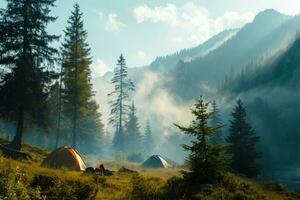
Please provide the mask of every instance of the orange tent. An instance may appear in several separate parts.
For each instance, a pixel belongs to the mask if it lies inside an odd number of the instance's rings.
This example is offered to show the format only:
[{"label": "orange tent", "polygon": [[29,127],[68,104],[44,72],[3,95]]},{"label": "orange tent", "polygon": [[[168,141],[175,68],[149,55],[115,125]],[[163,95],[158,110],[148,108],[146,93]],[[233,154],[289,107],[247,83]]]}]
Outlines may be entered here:
[{"label": "orange tent", "polygon": [[84,171],[86,168],[86,166],[81,155],[74,149],[69,147],[62,147],[55,150],[46,158],[44,160],[42,164],[42,166],[52,168],[65,168],[71,170],[80,171]]}]

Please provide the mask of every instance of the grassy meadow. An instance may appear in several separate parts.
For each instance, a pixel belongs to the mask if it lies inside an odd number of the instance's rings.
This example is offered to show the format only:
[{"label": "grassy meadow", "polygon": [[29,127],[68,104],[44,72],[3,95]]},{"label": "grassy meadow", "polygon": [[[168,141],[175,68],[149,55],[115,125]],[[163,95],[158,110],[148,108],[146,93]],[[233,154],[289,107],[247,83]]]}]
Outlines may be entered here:
[{"label": "grassy meadow", "polygon": [[[0,156],[0,199],[19,200],[27,200],[31,199],[35,200],[56,199],[76,200],[93,199],[106,200],[104,199],[120,200],[124,199],[129,200],[142,199],[140,200],[165,199],[190,199],[185,196],[180,184],[181,170],[176,168],[166,169],[141,169],[139,165],[127,162],[108,162],[104,164],[106,168],[114,171],[113,175],[109,177],[102,177],[98,175],[93,175],[80,172],[75,172],[62,169],[50,169],[41,167],[40,164],[49,151],[36,148],[29,145],[24,145],[22,150],[30,153],[33,157],[33,161],[25,161],[8,159]],[[203,189],[199,189],[193,199],[199,199],[212,200],[221,199],[262,200],[266,199],[279,200],[295,200],[300,198],[299,194],[289,192],[286,188],[276,183],[269,181],[255,181],[227,173],[218,185],[214,185]],[[120,173],[116,171],[124,166],[131,169],[137,171],[137,173]]]}]

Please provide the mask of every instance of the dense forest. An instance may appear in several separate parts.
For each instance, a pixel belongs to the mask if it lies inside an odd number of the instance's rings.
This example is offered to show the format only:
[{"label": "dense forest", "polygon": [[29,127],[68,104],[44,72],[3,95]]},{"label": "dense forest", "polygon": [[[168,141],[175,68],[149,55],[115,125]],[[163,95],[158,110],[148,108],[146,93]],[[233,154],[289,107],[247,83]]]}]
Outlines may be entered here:
[{"label": "dense forest", "polygon": [[[7,8],[1,10],[1,65],[2,69],[1,80],[1,130],[3,137],[11,141],[10,147],[20,150],[23,138],[28,142],[44,148],[55,149],[61,146],[70,146],[77,149],[86,154],[98,154],[110,146],[109,136],[105,131],[98,105],[94,98],[95,94],[91,81],[91,69],[92,59],[90,54],[91,50],[87,41],[88,34],[84,27],[83,15],[78,4],[76,4],[67,21],[68,26],[65,28],[63,36],[50,35],[47,31],[47,24],[55,21],[56,17],[50,16],[51,7],[53,7],[55,1],[37,2],[26,1],[17,3],[13,1],[7,1]],[[140,156],[146,149],[150,155],[153,148],[153,141],[150,122],[145,127],[145,134],[141,129],[134,102],[129,93],[134,91],[134,85],[128,77],[125,58],[122,54],[119,59],[111,82],[115,89],[108,94],[100,94],[110,96],[111,116],[109,123],[116,128],[112,142],[112,151],[116,153],[121,152],[133,153]],[[62,40],[60,47],[54,48],[53,41]]]}]

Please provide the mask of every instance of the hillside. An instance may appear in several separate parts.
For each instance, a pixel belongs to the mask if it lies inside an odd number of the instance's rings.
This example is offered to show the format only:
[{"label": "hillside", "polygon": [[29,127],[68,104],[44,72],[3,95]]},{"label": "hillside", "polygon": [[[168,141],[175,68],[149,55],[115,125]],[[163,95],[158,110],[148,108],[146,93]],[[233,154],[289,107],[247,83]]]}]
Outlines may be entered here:
[{"label": "hillside", "polygon": [[[212,87],[219,82],[223,80],[226,76],[241,72],[248,65],[265,62],[270,58],[286,48],[294,39],[298,30],[300,30],[300,16],[288,16],[273,10],[265,10],[258,14],[252,22],[246,25],[239,30],[229,30],[222,32],[200,45],[194,48],[180,51],[172,55],[163,56],[159,57],[148,66],[144,67],[134,68],[129,68],[129,74],[131,78],[135,83],[137,87],[141,84],[142,80],[146,79],[149,71],[159,77],[158,86],[167,90],[175,98],[184,102],[189,101],[195,97],[195,91],[204,94],[208,92],[206,87]],[[109,84],[112,74],[108,72],[105,76],[97,78],[93,82],[98,91],[103,93]]]},{"label": "hillside", "polygon": [[299,81],[300,71],[300,39],[297,39],[285,52],[275,57],[266,64],[257,66],[253,69],[247,71],[228,81],[223,83],[219,90],[218,94],[226,98],[226,104],[231,105],[236,98],[241,98],[245,100],[249,111],[249,116],[261,138],[260,150],[265,153],[261,161],[265,167],[265,176],[271,176],[269,172],[272,171],[274,178],[280,180],[298,180],[300,176],[297,169],[300,162],[299,155],[299,117],[300,103],[299,105],[300,96],[298,91],[300,87]]},{"label": "hillside", "polygon": [[295,89],[299,87],[298,80],[300,67],[299,69],[300,59],[299,60],[300,51],[300,39],[296,39],[289,47],[286,51],[279,55],[275,57],[269,62],[265,65],[256,66],[251,73],[245,74],[239,76],[234,80],[226,84],[221,88],[220,92],[226,92],[226,88],[230,92],[237,94],[253,89],[257,88],[268,87],[274,87],[278,86],[282,87],[293,88]]},{"label": "hillside", "polygon": [[233,37],[226,42],[221,46],[213,51],[205,57],[196,59],[190,62],[183,62],[177,66],[170,76],[174,78],[166,84],[170,91],[180,97],[186,100],[193,98],[193,91],[197,90],[201,93],[206,92],[203,86],[217,83],[228,75],[240,72],[244,68],[249,64],[262,62],[270,57],[293,41],[297,32],[300,28],[300,17],[298,16],[292,17],[284,15],[273,10],[267,10],[258,14],[252,23],[250,23],[245,26]]},{"label": "hillside", "polygon": [[[100,199],[113,199],[117,200],[128,199],[187,199],[182,196],[185,192],[182,188],[174,187],[180,180],[180,173],[173,171],[177,169],[152,170],[140,170],[139,174],[121,173],[115,172],[113,176],[109,177],[102,177],[98,175],[91,175],[65,170],[60,170],[48,169],[40,167],[40,161],[32,162],[26,162],[11,160],[0,156],[0,198],[7,199],[29,200],[52,199]],[[299,194],[290,192],[282,186],[270,181],[254,181],[231,174],[226,174],[220,183],[207,188],[199,189],[193,199],[219,199],[221,196],[226,199],[236,199],[261,200],[265,199],[282,200],[295,200],[299,198]],[[45,155],[42,150],[26,145],[25,149],[32,154],[38,155],[43,158]],[[119,165],[116,163],[113,165],[107,165],[111,168]],[[177,174],[177,178],[170,178]],[[126,165],[133,167],[133,164]]]},{"label": "hillside", "polygon": [[2,0],[0,4],[0,85],[0,200],[300,200],[300,15],[295,15],[300,10],[300,1],[288,2],[251,0],[251,5],[241,1],[184,1],[180,0],[129,1]]},{"label": "hillside", "polygon": [[218,48],[235,35],[239,30],[240,29],[234,29],[230,30],[225,30],[209,39],[203,43],[193,48],[180,50],[180,51],[170,55],[158,57],[150,64],[150,69],[153,71],[161,71],[166,72],[172,70],[180,60],[185,61],[183,62],[188,62],[198,58],[204,57],[212,51]]}]

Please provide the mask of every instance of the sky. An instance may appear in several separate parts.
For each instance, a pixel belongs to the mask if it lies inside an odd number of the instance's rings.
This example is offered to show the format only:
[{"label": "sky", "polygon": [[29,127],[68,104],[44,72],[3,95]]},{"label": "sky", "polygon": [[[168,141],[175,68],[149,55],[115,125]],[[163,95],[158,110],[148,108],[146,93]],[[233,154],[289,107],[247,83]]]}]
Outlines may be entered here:
[{"label": "sky", "polygon": [[[57,21],[49,26],[49,32],[62,35],[75,2],[79,3],[84,16],[85,27],[88,32],[88,41],[90,45],[93,59],[92,69],[93,73],[93,77],[101,76],[108,71],[112,71],[120,54],[123,53],[127,61],[128,67],[135,67],[148,65],[158,56],[163,56],[185,48],[189,48],[198,45],[224,29],[235,28],[241,27],[247,23],[252,21],[256,14],[261,11],[267,9],[272,8],[289,15],[295,15],[300,14],[300,0],[209,0],[76,0],[56,0],[56,6],[53,10],[52,14],[59,17]],[[5,0],[0,0],[0,7],[5,6]]]}]

